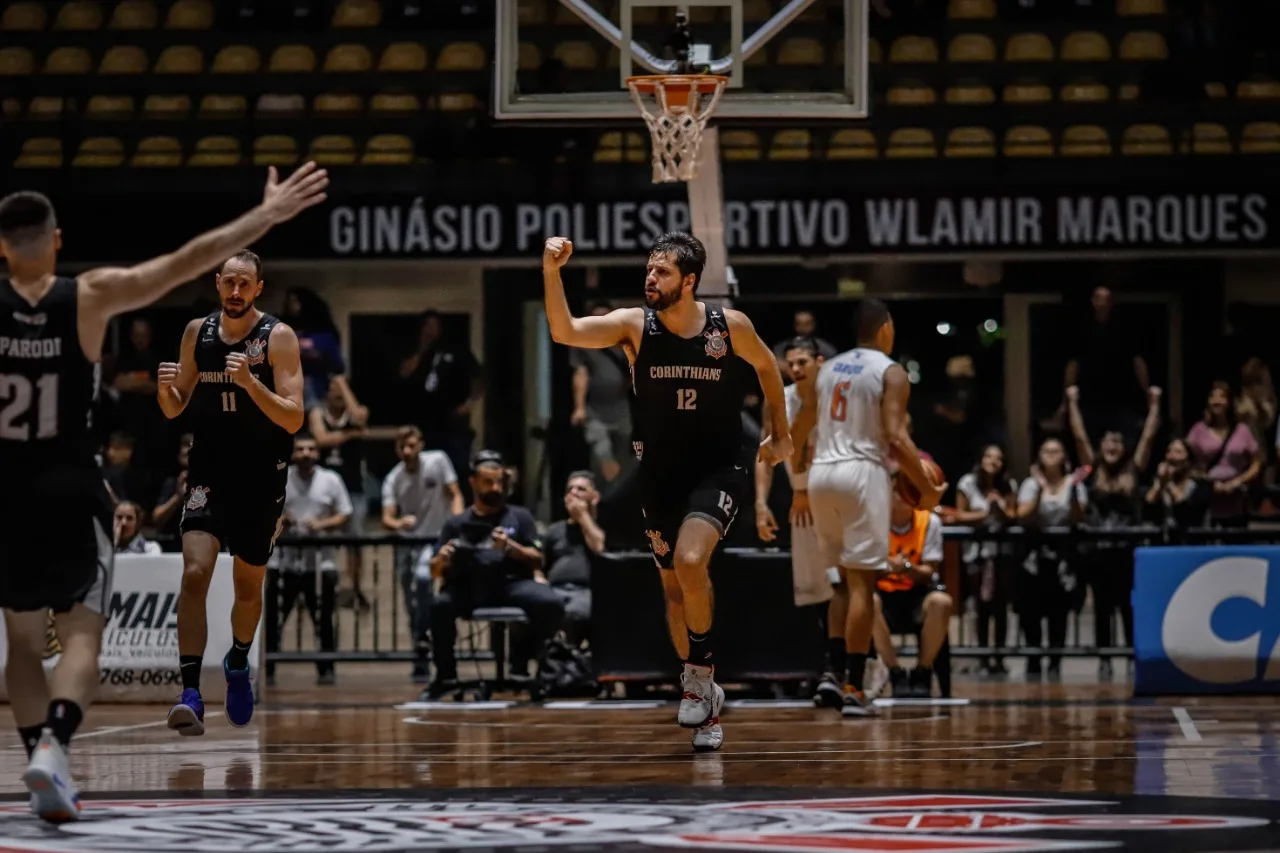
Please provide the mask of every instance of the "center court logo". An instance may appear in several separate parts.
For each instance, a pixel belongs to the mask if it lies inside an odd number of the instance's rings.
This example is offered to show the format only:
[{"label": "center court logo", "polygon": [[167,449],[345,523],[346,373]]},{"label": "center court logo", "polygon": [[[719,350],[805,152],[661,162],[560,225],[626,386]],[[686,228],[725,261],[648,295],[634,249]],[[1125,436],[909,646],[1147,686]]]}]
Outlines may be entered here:
[{"label": "center court logo", "polygon": [[31,818],[24,802],[0,806],[0,832],[6,853],[78,853],[145,850],[149,853],[224,853],[228,848],[266,853],[406,853],[412,851],[540,846],[657,848],[672,847],[789,853],[830,853],[834,851],[911,851],[1001,853],[1116,848],[1144,850],[1170,846],[1169,832],[1178,835],[1177,849],[1231,849],[1229,841],[1266,846],[1276,839],[1256,834],[1270,821],[1253,817],[1119,813],[1115,802],[946,794],[907,794],[881,797],[739,802],[572,802],[515,798],[495,801],[379,799],[275,799],[88,801],[80,822],[53,829]]}]

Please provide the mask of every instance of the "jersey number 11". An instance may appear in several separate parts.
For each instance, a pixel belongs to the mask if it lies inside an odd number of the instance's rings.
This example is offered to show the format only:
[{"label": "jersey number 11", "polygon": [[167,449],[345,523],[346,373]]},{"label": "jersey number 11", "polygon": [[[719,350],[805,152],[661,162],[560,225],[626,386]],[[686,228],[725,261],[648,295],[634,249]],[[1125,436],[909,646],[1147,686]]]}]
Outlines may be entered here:
[{"label": "jersey number 11", "polygon": [[232,391],[225,391],[221,393],[222,409],[225,412],[236,412],[236,394]]}]

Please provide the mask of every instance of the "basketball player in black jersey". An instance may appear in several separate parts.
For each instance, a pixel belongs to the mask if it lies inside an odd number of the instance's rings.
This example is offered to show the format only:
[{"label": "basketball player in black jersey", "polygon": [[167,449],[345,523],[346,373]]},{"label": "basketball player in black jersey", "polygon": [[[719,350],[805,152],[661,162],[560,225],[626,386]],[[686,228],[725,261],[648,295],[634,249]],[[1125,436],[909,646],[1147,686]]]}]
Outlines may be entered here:
[{"label": "basketball player in black jersey", "polygon": [[254,306],[263,289],[262,262],[255,253],[244,250],[227,259],[215,279],[222,306],[219,311],[189,323],[182,338],[179,363],[162,363],[158,369],[158,401],[167,418],[176,418],[190,405],[193,431],[187,493],[181,523],[184,570],[177,610],[178,637],[183,693],[167,717],[169,727],[186,736],[204,733],[204,704],[200,692],[200,675],[207,643],[206,600],[217,556],[224,543],[232,555],[235,598],[230,614],[233,642],[222,663],[226,682],[225,710],[228,721],[237,727],[248,725],[254,708],[248,654],[261,617],[266,566],[281,528],[288,464],[292,454],[293,436],[305,422],[299,338],[289,326]]},{"label": "basketball player in black jersey", "polygon": [[702,243],[691,235],[675,232],[660,237],[652,247],[646,269],[645,308],[620,309],[601,316],[573,317],[569,310],[559,272],[572,253],[572,242],[558,236],[546,240],[543,258],[545,304],[552,337],[556,342],[587,349],[621,345],[631,361],[636,410],[634,441],[639,458],[645,528],[661,575],[672,642],[685,664],[682,676],[683,697],[678,714],[679,725],[694,730],[695,750],[718,750],[724,741],[718,717],[725,694],[715,683],[711,633],[714,601],[707,563],[742,505],[751,500],[753,460],[741,452],[741,412],[745,395],[754,388],[753,370],[772,414],[757,455],[773,465],[791,455],[791,447],[781,377],[776,359],[743,313],[697,301],[696,291],[707,257]]},{"label": "basketball player in black jersey", "polygon": [[[97,461],[91,414],[98,388],[98,366],[110,318],[145,306],[179,285],[212,268],[237,247],[249,243],[323,199],[328,176],[310,163],[282,183],[271,170],[262,204],[233,222],[202,235],[172,253],[133,266],[92,269],[72,279],[55,275],[61,238],[51,201],[37,193],[19,192],[0,200],[0,253],[7,262],[9,278],[0,283],[0,466],[8,486],[0,490],[0,594],[9,646],[5,677],[15,722],[32,761],[22,778],[31,792],[31,809],[49,821],[73,820],[79,816],[79,798],[68,768],[66,750],[99,681],[98,658],[111,590],[112,552],[112,508]],[[63,652],[47,679],[42,665],[48,612],[52,609]]]}]

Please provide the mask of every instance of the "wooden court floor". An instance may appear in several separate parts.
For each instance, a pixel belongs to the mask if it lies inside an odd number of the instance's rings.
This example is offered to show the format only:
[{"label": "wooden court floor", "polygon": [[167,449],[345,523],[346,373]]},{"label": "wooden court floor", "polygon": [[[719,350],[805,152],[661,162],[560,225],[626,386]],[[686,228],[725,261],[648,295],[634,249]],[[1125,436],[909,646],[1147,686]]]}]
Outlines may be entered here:
[{"label": "wooden court floor", "polygon": [[[726,745],[721,753],[694,755],[686,732],[674,725],[674,704],[419,707],[403,670],[341,672],[336,688],[311,687],[305,667],[286,668],[250,727],[235,730],[212,708],[205,737],[181,738],[163,727],[164,707],[96,705],[72,749],[73,771],[90,801],[82,822],[60,830],[41,827],[25,813],[19,776],[26,760],[14,733],[0,739],[0,853],[100,850],[220,850],[383,851],[557,844],[615,849],[636,844],[779,850],[999,850],[1084,849],[1100,844],[1127,849],[1198,850],[1280,850],[1280,731],[1280,697],[1133,700],[1127,684],[957,681],[955,693],[969,704],[903,704],[886,707],[878,720],[843,720],[837,713],[804,707],[745,703],[724,711]],[[691,802],[704,803],[697,820],[724,814],[774,820],[767,827],[725,828],[721,817],[671,840],[652,821],[674,820],[662,810]],[[218,829],[208,809],[221,816],[263,812],[243,844]],[[1152,823],[1179,815],[1207,815],[1220,823],[1153,834]],[[374,833],[370,811],[435,809],[430,815],[378,817],[400,828]],[[778,808],[821,816],[774,833]],[[339,832],[328,825],[357,797],[361,817]],[[984,820],[993,821],[980,846],[969,845]]]}]

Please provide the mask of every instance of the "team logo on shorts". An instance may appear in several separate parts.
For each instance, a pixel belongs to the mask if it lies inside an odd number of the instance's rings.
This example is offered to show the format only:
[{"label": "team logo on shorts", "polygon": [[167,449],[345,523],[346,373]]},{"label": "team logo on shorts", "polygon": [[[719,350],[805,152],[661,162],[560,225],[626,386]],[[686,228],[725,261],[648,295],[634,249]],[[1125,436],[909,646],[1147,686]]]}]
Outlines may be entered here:
[{"label": "team logo on shorts", "polygon": [[725,356],[728,350],[727,341],[727,336],[719,330],[712,329],[703,335],[707,340],[705,347],[706,354],[712,358],[719,359]]},{"label": "team logo on shorts", "polygon": [[267,342],[261,339],[257,339],[247,343],[245,347],[245,355],[250,366],[258,365],[264,363]]},{"label": "team logo on shorts", "polygon": [[657,557],[663,557],[670,552],[670,546],[664,540],[660,531],[650,529],[645,531],[650,540],[652,553]]},{"label": "team logo on shorts", "polygon": [[195,486],[190,489],[189,495],[185,505],[186,509],[194,511],[200,510],[207,505],[209,488],[201,486]]}]

